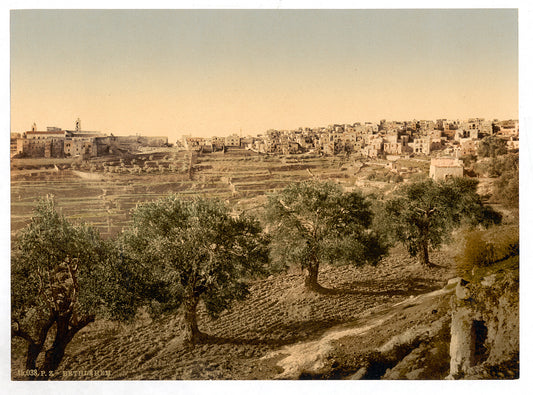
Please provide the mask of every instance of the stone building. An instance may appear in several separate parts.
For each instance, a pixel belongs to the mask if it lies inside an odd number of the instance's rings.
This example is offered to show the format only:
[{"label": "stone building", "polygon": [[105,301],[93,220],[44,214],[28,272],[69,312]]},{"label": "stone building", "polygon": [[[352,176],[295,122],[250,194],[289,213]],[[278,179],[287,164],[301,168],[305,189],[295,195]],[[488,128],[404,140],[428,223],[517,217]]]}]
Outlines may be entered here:
[{"label": "stone building", "polygon": [[510,136],[517,137],[519,133],[519,125],[517,120],[507,120],[505,121],[501,121],[497,123],[499,130],[498,134],[504,136]]},{"label": "stone building", "polygon": [[95,143],[94,138],[69,138],[64,141],[64,152],[66,156],[73,156],[71,157],[80,156],[88,156],[90,157],[97,156],[97,148]]},{"label": "stone building", "polygon": [[361,151],[363,155],[371,158],[375,158],[384,153],[383,152],[384,141],[382,137],[375,137],[367,141],[367,145],[364,146]]},{"label": "stone building", "polygon": [[236,134],[232,134],[232,135],[226,137],[225,140],[225,146],[230,147],[240,147],[241,138],[237,135]]},{"label": "stone building", "polygon": [[440,157],[438,158],[432,158],[430,166],[430,177],[436,181],[445,179],[449,177],[463,177],[463,162],[457,158],[449,157]]},{"label": "stone building", "polygon": [[10,157],[12,157],[17,154],[17,140],[21,138],[22,137],[20,133],[11,133],[10,136]]},{"label": "stone building", "polygon": [[414,154],[425,155],[429,155],[431,151],[431,143],[432,141],[430,136],[426,136],[419,138],[415,138],[412,144],[412,149]]},{"label": "stone building", "polygon": [[17,139],[16,154],[22,154],[28,157],[44,157],[48,158],[53,157],[59,158],[64,156],[64,139],[60,138],[54,138],[50,137],[45,139],[37,138],[21,138]]},{"label": "stone building", "polygon": [[466,139],[461,139],[460,142],[460,153],[462,156],[473,155],[477,155],[478,148],[480,140]]},{"label": "stone building", "polygon": [[189,135],[186,135],[182,136],[182,138],[183,144],[185,148],[185,149],[190,150],[199,149],[199,147],[205,145],[205,141],[206,139],[202,137],[193,137]]},{"label": "stone building", "polygon": [[33,123],[31,130],[25,132],[16,139],[16,147],[12,155],[21,154],[28,157],[64,157],[64,141],[66,132],[56,127],[48,127],[46,131],[38,131],[35,123]]},{"label": "stone building", "polygon": [[67,156],[76,156],[81,155],[91,157],[98,156],[97,138],[105,137],[106,136],[99,132],[81,131],[81,121],[77,118],[75,130],[66,130],[56,127],[47,127],[47,131],[38,131],[35,123],[33,123],[31,130],[24,132],[21,138],[17,138],[15,154],[22,154],[29,157],[61,158]]}]

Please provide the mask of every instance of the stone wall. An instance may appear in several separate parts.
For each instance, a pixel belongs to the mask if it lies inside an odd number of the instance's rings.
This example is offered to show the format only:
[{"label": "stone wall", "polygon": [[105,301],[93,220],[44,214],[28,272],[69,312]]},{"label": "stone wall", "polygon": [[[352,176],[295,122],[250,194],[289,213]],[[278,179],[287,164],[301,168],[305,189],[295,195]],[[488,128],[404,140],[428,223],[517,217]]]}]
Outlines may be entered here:
[{"label": "stone wall", "polygon": [[430,177],[435,180],[442,180],[448,177],[463,177],[463,166],[462,162],[456,158],[449,158],[432,158],[430,166]]}]

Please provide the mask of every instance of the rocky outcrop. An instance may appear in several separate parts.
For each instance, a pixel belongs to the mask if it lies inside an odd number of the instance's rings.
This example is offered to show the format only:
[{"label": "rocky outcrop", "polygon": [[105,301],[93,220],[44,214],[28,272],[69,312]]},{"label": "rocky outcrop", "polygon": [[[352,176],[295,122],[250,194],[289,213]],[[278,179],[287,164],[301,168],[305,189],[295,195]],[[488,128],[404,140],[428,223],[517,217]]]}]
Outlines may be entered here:
[{"label": "rocky outcrop", "polygon": [[[518,377],[519,324],[518,319],[518,272],[502,271],[471,282],[458,278],[450,280],[447,286],[438,291],[424,295],[425,303],[419,298],[410,298],[392,307],[379,320],[370,318],[359,321],[362,326],[344,332],[336,331],[314,342],[299,345],[298,354],[291,349],[283,349],[285,359],[276,362],[284,370],[280,377],[289,374],[291,378],[340,379],[364,380],[373,379],[398,380],[479,379],[510,379]],[[315,345],[325,345],[326,339],[330,347],[317,349]],[[393,336],[386,335],[395,332]]]},{"label": "rocky outcrop", "polygon": [[447,378],[454,379],[518,378],[519,330],[518,280],[517,273],[493,274],[484,278],[478,283],[470,283],[464,280],[459,281],[456,286],[456,291],[451,300],[451,308],[450,373]]}]

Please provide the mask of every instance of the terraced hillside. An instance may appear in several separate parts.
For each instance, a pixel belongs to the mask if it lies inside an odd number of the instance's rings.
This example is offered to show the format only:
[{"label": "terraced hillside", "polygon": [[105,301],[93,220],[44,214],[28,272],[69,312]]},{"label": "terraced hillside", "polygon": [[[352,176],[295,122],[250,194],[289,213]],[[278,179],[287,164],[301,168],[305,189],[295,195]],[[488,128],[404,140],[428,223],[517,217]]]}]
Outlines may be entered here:
[{"label": "terraced hillside", "polygon": [[[283,188],[290,183],[313,178],[334,180],[347,188],[360,187],[368,190],[390,188],[394,185],[386,182],[367,180],[368,175],[377,171],[386,172],[383,162],[377,165],[363,164],[349,159],[305,156],[264,156],[244,150],[201,155],[182,151],[139,154],[125,157],[99,158],[92,161],[79,163],[75,161],[54,163],[41,160],[13,160],[11,174],[11,228],[13,233],[23,227],[29,219],[37,199],[48,194],[54,194],[58,206],[68,218],[85,221],[98,227],[104,237],[118,233],[128,223],[130,210],[141,202],[151,201],[171,193],[179,193],[185,197],[198,195],[219,198],[235,205],[237,210],[245,210],[260,206],[266,194]],[[359,163],[354,171],[353,163]]]}]

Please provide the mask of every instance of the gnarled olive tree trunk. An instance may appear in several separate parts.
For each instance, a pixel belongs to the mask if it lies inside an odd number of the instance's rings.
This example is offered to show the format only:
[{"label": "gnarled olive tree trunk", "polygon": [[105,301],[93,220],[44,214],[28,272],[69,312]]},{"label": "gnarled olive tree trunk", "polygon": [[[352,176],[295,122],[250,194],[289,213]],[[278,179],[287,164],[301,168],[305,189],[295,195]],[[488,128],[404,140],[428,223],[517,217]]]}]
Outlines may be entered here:
[{"label": "gnarled olive tree trunk", "polygon": [[189,286],[185,293],[185,297],[183,303],[184,332],[183,339],[183,343],[187,348],[191,348],[206,338],[206,335],[198,330],[197,317],[197,308],[200,298],[199,293],[195,291]]},{"label": "gnarled olive tree trunk", "polygon": [[307,290],[317,292],[321,290],[322,288],[318,283],[319,264],[318,257],[313,256],[303,265],[304,279],[304,285]]},{"label": "gnarled olive tree trunk", "polygon": [[429,259],[429,249],[428,242],[427,240],[423,240],[419,243],[417,256],[418,260],[418,263],[423,266],[429,266],[431,265]]},{"label": "gnarled olive tree trunk", "polygon": [[90,315],[86,316],[80,321],[75,324],[72,321],[72,315],[70,314],[64,317],[59,317],[56,322],[57,326],[53,344],[45,353],[45,357],[42,370],[46,372],[55,371],[59,366],[64,356],[66,347],[77,333],[95,319],[94,315]]}]

